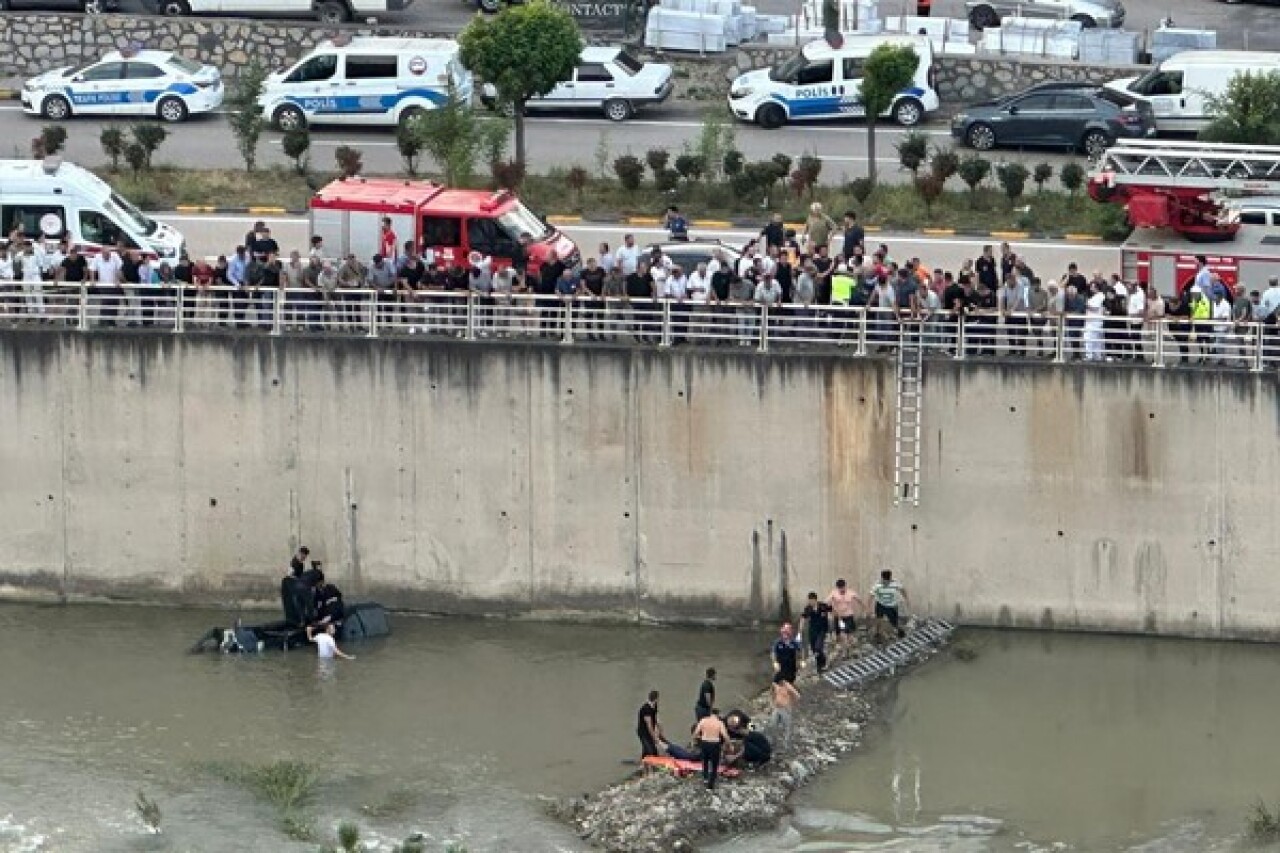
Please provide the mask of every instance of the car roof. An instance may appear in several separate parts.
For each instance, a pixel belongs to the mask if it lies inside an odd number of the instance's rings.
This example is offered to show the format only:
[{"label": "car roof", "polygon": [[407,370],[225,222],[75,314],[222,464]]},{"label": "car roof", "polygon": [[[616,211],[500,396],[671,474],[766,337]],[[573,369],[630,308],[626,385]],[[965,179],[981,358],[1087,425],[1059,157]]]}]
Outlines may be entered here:
[{"label": "car roof", "polygon": [[602,63],[611,61],[616,58],[621,51],[621,47],[611,46],[587,46],[582,51],[580,61],[594,63]]},{"label": "car roof", "polygon": [[1160,63],[1160,67],[1171,66],[1198,66],[1221,65],[1247,67],[1280,65],[1280,52],[1216,50],[1192,50],[1174,54]]},{"label": "car roof", "polygon": [[163,63],[169,60],[174,54],[170,51],[146,49],[137,51],[124,51],[116,50],[104,54],[99,61],[139,61],[155,63]]},{"label": "car roof", "polygon": [[377,36],[357,36],[349,39],[329,40],[317,45],[350,52],[359,51],[386,52],[416,52],[426,54],[448,54],[457,53],[460,49],[456,40],[441,38],[383,37]]},{"label": "car roof", "polygon": [[727,254],[742,255],[741,249],[714,238],[701,238],[684,241],[668,241],[648,244],[646,251],[651,251],[656,248],[665,253],[679,254],[708,253],[718,249],[723,249]]},{"label": "car roof", "polygon": [[832,58],[842,58],[848,55],[868,51],[881,44],[908,45],[915,47],[921,55],[932,56],[932,45],[928,37],[906,34],[854,34],[843,36],[841,47],[833,49],[827,41],[820,39],[809,42],[802,48],[804,55],[809,59]]}]

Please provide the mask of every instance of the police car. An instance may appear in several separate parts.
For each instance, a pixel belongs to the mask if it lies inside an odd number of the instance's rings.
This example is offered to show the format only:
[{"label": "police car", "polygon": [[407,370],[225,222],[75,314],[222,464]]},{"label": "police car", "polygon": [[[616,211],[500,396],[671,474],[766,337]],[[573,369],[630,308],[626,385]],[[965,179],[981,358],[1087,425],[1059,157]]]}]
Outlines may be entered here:
[{"label": "police car", "polygon": [[56,69],[27,80],[20,93],[24,112],[53,120],[63,120],[75,115],[117,115],[154,116],[168,122],[182,122],[191,114],[214,111],[223,103],[224,89],[219,70],[166,50],[113,51],[95,62],[80,66]]}]

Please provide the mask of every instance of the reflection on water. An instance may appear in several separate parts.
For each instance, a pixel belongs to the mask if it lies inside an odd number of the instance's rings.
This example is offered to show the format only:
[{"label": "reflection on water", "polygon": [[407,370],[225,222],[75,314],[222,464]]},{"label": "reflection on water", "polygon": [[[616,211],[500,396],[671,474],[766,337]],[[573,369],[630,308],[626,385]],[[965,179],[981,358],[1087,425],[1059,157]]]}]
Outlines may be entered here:
[{"label": "reflection on water", "polygon": [[884,724],[872,730],[866,750],[831,771],[798,797],[794,827],[786,836],[738,841],[721,849],[973,851],[1204,851],[1236,847],[1250,806],[1261,797],[1280,802],[1280,738],[1275,737],[1275,709],[1280,706],[1280,649],[1270,646],[1111,637],[965,631],[958,638],[978,650],[976,659],[928,666],[891,687]]},{"label": "reflection on water", "polygon": [[[355,818],[372,833],[395,839],[419,829],[438,839],[461,838],[475,851],[497,849],[580,850],[578,839],[541,816],[536,795],[567,795],[593,790],[626,775],[621,760],[634,757],[634,713],[651,687],[663,690],[665,725],[677,732],[688,717],[703,667],[716,665],[722,696],[742,697],[760,680],[763,638],[733,631],[695,631],[398,618],[391,639],[352,646],[359,660],[320,663],[310,651],[242,657],[183,654],[202,632],[227,618],[214,613],[141,608],[0,606],[0,674],[0,850],[94,851],[314,851],[316,844],[292,844],[280,834],[271,808],[208,772],[217,762],[264,762],[286,758],[310,761],[322,768],[316,811],[321,829],[341,818]],[[146,840],[132,804],[140,788],[161,803],[163,838]]]}]

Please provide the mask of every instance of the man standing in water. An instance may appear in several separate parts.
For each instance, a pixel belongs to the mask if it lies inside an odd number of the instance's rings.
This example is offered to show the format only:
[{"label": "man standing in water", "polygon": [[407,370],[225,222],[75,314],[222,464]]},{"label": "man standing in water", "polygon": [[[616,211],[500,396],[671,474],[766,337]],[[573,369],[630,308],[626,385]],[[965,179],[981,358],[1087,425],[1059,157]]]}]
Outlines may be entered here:
[{"label": "man standing in water", "polygon": [[705,678],[700,687],[695,707],[695,720],[700,720],[711,714],[714,707],[715,693],[714,681],[716,676],[716,669],[707,667],[705,674]]},{"label": "man standing in water", "polygon": [[651,690],[648,695],[648,699],[639,709],[637,721],[637,734],[642,746],[642,757],[656,756],[660,755],[658,744],[663,738],[657,716],[658,712],[659,691]]},{"label": "man standing in water", "polygon": [[856,610],[863,607],[862,601],[854,591],[849,589],[844,579],[838,579],[828,598],[828,603],[831,607],[836,648],[840,648],[842,635],[846,638],[843,645],[851,644],[856,626],[854,617]]},{"label": "man standing in water", "polygon": [[718,776],[722,748],[729,736],[726,727],[714,708],[710,714],[700,719],[694,730],[694,737],[700,749],[704,783],[709,790],[713,790]]},{"label": "man standing in water", "polygon": [[799,640],[795,637],[791,623],[786,623],[781,626],[779,639],[773,644],[772,651],[773,667],[775,672],[791,683],[795,681],[799,664],[799,656],[802,646]]},{"label": "man standing in water", "polygon": [[319,659],[332,659],[336,657],[348,660],[355,660],[355,656],[346,654],[338,647],[334,638],[335,630],[334,625],[330,623],[325,625],[317,634],[311,625],[306,628],[307,639],[311,642],[316,644]]},{"label": "man standing in water", "polygon": [[905,637],[905,632],[900,626],[899,606],[902,601],[907,601],[907,595],[901,583],[893,579],[891,570],[885,569],[880,574],[880,580],[872,587],[871,594],[875,602],[874,609],[876,619],[886,619],[895,630],[899,638]]},{"label": "man standing in water", "polygon": [[781,733],[781,741],[784,747],[789,749],[792,735],[793,723],[792,712],[800,696],[793,684],[782,678],[782,673],[777,673],[774,678],[771,693],[773,708],[770,724],[774,731]]}]

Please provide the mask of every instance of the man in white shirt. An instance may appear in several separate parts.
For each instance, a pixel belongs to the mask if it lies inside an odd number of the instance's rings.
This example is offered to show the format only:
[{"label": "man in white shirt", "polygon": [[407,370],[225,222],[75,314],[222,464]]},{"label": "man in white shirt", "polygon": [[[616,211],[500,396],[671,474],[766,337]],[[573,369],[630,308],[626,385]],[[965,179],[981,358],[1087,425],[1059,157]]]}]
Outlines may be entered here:
[{"label": "man in white shirt", "polygon": [[601,269],[607,274],[613,269],[617,262],[615,255],[611,250],[608,243],[601,243],[599,247],[599,257],[598,264]]},{"label": "man in white shirt", "polygon": [[1127,298],[1126,310],[1129,326],[1128,332],[1129,356],[1134,359],[1141,359],[1145,357],[1147,343],[1144,339],[1143,328],[1146,311],[1146,296],[1142,287],[1135,284],[1129,291]]},{"label": "man in white shirt", "polygon": [[317,646],[318,659],[332,659],[336,657],[348,660],[355,660],[355,656],[346,654],[338,647],[334,638],[335,630],[333,623],[326,623],[318,634],[311,625],[306,628],[307,639]]},{"label": "man in white shirt", "polygon": [[627,233],[624,237],[624,245],[618,249],[614,255],[614,261],[620,268],[624,276],[635,273],[640,256],[640,249],[636,246],[634,236]]},{"label": "man in white shirt", "polygon": [[24,246],[20,259],[22,287],[26,295],[26,314],[39,317],[43,321],[45,314],[45,308],[43,292],[43,271],[40,260],[35,253],[35,245],[28,241]]},{"label": "man in white shirt", "polygon": [[91,280],[97,284],[91,288],[91,293],[99,299],[95,310],[91,308],[89,312],[91,320],[95,315],[114,326],[118,309],[118,299],[123,261],[113,247],[104,246],[101,252],[92,259],[89,266]]}]

